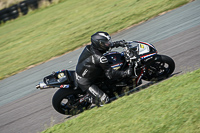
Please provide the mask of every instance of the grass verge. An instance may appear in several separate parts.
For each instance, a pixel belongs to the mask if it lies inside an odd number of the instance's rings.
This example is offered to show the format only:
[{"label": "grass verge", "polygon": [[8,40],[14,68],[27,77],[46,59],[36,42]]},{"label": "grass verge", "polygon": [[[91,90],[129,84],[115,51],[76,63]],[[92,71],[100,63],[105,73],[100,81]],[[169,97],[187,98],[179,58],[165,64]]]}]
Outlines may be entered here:
[{"label": "grass verge", "polygon": [[86,111],[81,114],[76,118],[54,126],[42,132],[43,133],[73,133],[77,132],[86,133],[109,133],[113,132],[118,133],[170,133],[200,133],[200,96],[200,69],[186,74],[171,78],[160,83],[152,86],[147,89],[141,91],[130,95],[122,97],[115,101],[100,108],[95,108],[91,110]]},{"label": "grass verge", "polygon": [[0,80],[11,75],[15,74],[29,66],[45,61],[53,57],[63,54],[84,44],[90,42],[90,36],[97,31],[106,31],[109,33],[113,33],[121,29],[123,29],[142,21],[147,20],[152,17],[157,15],[162,12],[178,7],[189,2],[190,0],[127,0],[101,0],[103,1],[95,0],[92,1],[88,0],[66,0],[54,5],[52,5],[44,9],[39,9],[17,19],[6,23],[0,26]]}]

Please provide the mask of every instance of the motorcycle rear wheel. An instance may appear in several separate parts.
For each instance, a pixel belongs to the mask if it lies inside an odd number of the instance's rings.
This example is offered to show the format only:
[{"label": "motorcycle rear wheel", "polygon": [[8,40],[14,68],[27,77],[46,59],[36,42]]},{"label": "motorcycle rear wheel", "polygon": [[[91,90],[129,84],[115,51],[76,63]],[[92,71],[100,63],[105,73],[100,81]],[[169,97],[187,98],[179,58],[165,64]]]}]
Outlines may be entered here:
[{"label": "motorcycle rear wheel", "polygon": [[86,103],[84,102],[79,105],[75,107],[73,105],[78,102],[81,97],[82,96],[83,96],[82,92],[81,90],[59,89],[54,95],[52,100],[52,104],[55,110],[60,113],[66,115],[75,115],[79,113],[84,111],[84,109],[82,108],[89,106],[89,103]]}]

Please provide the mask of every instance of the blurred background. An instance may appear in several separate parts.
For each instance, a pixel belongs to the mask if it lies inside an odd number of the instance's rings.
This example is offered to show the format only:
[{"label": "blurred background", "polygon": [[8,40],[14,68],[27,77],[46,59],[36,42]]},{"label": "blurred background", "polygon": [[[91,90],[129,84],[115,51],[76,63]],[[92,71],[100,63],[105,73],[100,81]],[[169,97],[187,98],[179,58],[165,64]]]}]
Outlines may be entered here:
[{"label": "blurred background", "polygon": [[51,5],[49,4],[57,3],[62,0],[1,0],[0,3],[0,23],[4,23],[9,20],[14,19],[15,19],[21,15],[25,15],[30,11],[28,10],[33,10],[44,7]]}]

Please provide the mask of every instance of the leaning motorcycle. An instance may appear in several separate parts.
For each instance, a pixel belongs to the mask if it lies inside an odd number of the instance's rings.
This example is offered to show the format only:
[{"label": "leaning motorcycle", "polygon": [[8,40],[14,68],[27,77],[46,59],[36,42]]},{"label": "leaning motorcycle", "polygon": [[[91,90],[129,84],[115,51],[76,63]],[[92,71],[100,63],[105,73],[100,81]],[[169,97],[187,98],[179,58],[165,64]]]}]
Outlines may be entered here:
[{"label": "leaning motorcycle", "polygon": [[[118,95],[122,95],[128,88],[129,90],[133,89],[141,84],[142,84],[142,79],[148,81],[157,81],[170,76],[173,72],[175,68],[175,64],[172,58],[168,56],[164,55],[158,55],[156,48],[152,44],[144,42],[138,41],[129,41],[125,43],[125,44],[122,52],[110,51],[104,54],[108,61],[111,67],[116,70],[126,70],[131,63],[133,65],[134,73],[133,77],[120,78],[116,77],[112,79],[109,79],[105,76],[100,77],[98,82],[95,84],[103,91],[108,95],[110,99]],[[66,115],[74,115],[84,111],[85,110],[90,108],[91,104],[87,99],[88,99],[89,94],[88,94],[80,89],[77,84],[75,71],[65,70],[60,70],[62,71],[53,72],[50,76],[44,77],[43,82],[39,83],[36,87],[41,89],[56,88],[60,88],[54,95],[52,100],[52,104],[55,110],[60,113]],[[135,55],[139,56],[137,59]],[[137,52],[137,54],[134,53]]]}]

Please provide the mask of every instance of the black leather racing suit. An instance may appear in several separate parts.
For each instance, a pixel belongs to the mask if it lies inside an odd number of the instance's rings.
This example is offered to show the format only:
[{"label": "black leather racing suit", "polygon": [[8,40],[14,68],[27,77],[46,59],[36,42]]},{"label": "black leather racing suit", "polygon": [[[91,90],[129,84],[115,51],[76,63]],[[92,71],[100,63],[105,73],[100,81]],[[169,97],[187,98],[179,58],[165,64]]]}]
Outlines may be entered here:
[{"label": "black leather racing suit", "polygon": [[[96,96],[98,96],[102,101],[102,95],[106,94],[103,92],[96,86],[94,84],[98,78],[104,74],[110,79],[113,77],[123,77],[125,76],[125,72],[123,71],[118,71],[111,68],[106,57],[98,50],[96,49],[91,45],[87,45],[81,54],[79,58],[78,63],[76,67],[76,77],[79,87],[84,91],[89,90],[89,93],[94,92],[92,95],[95,97]],[[96,95],[95,93],[96,91]]]}]

